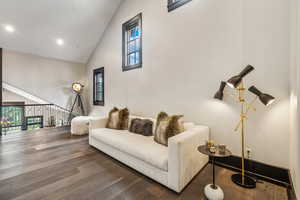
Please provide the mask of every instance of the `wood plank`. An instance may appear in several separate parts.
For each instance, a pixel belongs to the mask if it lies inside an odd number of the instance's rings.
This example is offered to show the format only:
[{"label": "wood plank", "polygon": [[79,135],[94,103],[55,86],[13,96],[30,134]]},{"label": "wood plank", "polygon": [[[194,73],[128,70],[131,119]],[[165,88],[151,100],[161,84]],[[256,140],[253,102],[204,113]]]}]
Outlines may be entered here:
[{"label": "wood plank", "polygon": [[[3,136],[0,141],[0,200],[19,199],[29,200],[42,199],[52,200],[67,199],[74,200],[81,199],[122,200],[153,200],[157,199],[168,200],[194,200],[205,199],[203,189],[205,185],[212,182],[212,170],[211,165],[207,165],[180,194],[176,193],[147,177],[128,167],[94,148],[88,146],[88,136],[78,137],[71,137],[69,128],[46,129],[33,132],[21,133]],[[234,172],[224,168],[216,167],[216,183],[221,186],[225,194],[225,200],[241,199],[246,200],[270,200],[287,200],[287,189],[267,182],[258,183],[256,189],[251,190],[242,188],[231,182],[231,176]]]}]

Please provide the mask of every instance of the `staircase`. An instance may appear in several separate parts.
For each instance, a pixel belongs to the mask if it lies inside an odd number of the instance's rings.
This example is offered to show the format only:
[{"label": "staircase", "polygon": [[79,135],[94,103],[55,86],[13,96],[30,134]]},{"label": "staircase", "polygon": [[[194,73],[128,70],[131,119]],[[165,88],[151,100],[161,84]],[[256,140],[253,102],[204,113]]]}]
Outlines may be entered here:
[{"label": "staircase", "polygon": [[75,115],[70,113],[70,111],[62,107],[46,101],[40,98],[11,85],[7,83],[3,83],[3,89],[13,93],[29,100],[37,103],[33,104],[17,103],[18,102],[7,103],[3,103],[2,109],[1,126],[1,130],[0,134],[7,134],[27,130],[33,130],[48,127],[58,127],[71,125],[70,124],[71,119],[75,117]]}]

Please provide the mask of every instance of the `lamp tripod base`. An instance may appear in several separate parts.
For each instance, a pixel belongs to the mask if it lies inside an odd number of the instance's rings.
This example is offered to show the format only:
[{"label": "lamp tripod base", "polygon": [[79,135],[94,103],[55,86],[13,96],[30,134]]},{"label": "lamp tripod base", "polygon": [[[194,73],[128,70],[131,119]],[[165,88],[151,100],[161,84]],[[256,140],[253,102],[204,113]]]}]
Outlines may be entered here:
[{"label": "lamp tripod base", "polygon": [[233,174],[231,178],[234,183],[242,187],[250,189],[256,188],[256,181],[252,178],[248,176],[244,176],[243,178],[242,174]]}]

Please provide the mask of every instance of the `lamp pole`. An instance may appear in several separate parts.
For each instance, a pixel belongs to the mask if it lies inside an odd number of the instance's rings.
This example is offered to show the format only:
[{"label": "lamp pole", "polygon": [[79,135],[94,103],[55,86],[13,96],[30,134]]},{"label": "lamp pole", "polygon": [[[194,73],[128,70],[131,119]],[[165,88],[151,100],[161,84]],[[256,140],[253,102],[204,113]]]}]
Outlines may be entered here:
[{"label": "lamp pole", "polygon": [[[237,89],[238,91],[238,98],[239,102],[241,105],[240,119],[241,131],[241,150],[242,148],[241,157],[241,166],[242,164],[241,174],[236,174],[232,175],[232,181],[237,184],[243,187],[248,188],[254,188],[256,187],[256,183],[255,182],[252,178],[245,175],[245,120],[247,112],[248,109],[245,109],[246,102],[245,99],[245,89],[243,81],[242,81],[238,87]],[[238,124],[237,129],[239,126]]]},{"label": "lamp pole", "polygon": [[242,184],[244,184],[245,169],[244,156],[245,137],[244,132],[245,121],[244,104],[245,101],[244,96],[244,91],[245,89],[243,85],[243,83],[242,81],[241,88],[240,90],[239,90],[242,96],[242,99],[240,100],[241,104],[241,115],[242,125],[241,132],[242,148]]}]

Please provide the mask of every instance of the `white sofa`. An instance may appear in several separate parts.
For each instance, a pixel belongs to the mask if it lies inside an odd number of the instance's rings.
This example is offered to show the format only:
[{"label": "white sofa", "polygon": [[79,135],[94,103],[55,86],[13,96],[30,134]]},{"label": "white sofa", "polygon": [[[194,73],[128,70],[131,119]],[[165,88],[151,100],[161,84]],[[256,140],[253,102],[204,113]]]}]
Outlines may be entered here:
[{"label": "white sofa", "polygon": [[[89,127],[89,144],[94,147],[142,173],[160,183],[177,192],[181,192],[184,188],[201,169],[205,166],[208,161],[208,157],[198,152],[197,147],[205,143],[209,136],[209,128],[205,126],[194,125],[193,123],[185,123],[185,132],[168,139],[168,147],[159,144],[154,141],[152,136],[148,137],[132,133],[126,130],[117,130],[104,128],[108,118],[95,118],[90,120]],[[153,130],[155,127],[155,120],[152,119],[154,123]],[[131,119],[136,117],[130,117]]]}]

